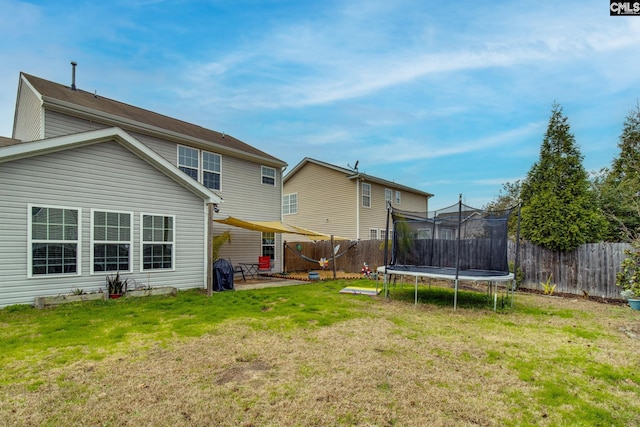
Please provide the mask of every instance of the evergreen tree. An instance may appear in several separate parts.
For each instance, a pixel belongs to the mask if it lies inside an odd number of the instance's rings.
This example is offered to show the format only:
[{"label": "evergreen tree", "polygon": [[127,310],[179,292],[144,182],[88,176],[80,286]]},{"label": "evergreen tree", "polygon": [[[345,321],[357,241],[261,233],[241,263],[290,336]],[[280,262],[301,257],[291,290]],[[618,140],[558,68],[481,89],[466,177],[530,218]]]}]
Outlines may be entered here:
[{"label": "evergreen tree", "polygon": [[625,120],[622,133],[620,137],[618,146],[620,150],[618,157],[613,160],[611,168],[604,171],[604,177],[595,183],[599,192],[600,202],[608,220],[608,225],[606,239],[613,241],[628,241],[638,234],[640,226],[640,106],[636,106],[635,111],[631,111]]},{"label": "evergreen tree", "polygon": [[[513,209],[517,210],[518,205],[520,202],[520,195],[522,183],[519,179],[514,182],[508,182],[503,184],[503,187],[496,198],[487,204],[483,209],[489,211],[501,211],[509,209]],[[517,212],[511,215],[509,219],[508,228],[509,237],[515,240],[517,233],[518,221]]]},{"label": "evergreen tree", "polygon": [[597,207],[595,194],[591,190],[587,174],[582,165],[583,157],[570,130],[567,118],[563,116],[562,109],[558,104],[554,103],[550,120],[541,147],[539,160],[533,165],[522,185],[521,197],[523,202],[521,224],[521,233],[524,238],[534,243],[553,250],[569,251],[585,243],[595,242],[600,239],[606,224],[603,216]]}]

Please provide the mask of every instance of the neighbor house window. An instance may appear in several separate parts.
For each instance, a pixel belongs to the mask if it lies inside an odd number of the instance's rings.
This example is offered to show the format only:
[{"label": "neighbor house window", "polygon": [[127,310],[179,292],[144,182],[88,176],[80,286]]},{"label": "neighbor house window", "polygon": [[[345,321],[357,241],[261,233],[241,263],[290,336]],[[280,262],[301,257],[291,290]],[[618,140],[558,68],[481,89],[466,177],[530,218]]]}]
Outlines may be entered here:
[{"label": "neighbor house window", "polygon": [[283,195],[283,215],[293,214],[297,214],[298,212],[297,193],[292,193],[290,194]]},{"label": "neighbor house window", "polygon": [[418,228],[417,237],[419,239],[431,239],[432,237],[432,229],[430,228],[420,228],[419,230]]},{"label": "neighbor house window", "polygon": [[262,166],[261,169],[262,183],[265,184],[275,186],[276,179],[276,171],[275,169],[270,167]]},{"label": "neighbor house window", "polygon": [[367,183],[362,183],[362,206],[365,207],[371,207],[371,185]]},{"label": "neighbor house window", "polygon": [[385,202],[391,202],[392,200],[392,190],[390,189],[385,189]]},{"label": "neighbor house window", "polygon": [[380,232],[380,239],[385,240],[386,238],[386,231],[385,229],[381,229]]},{"label": "neighbor house window", "polygon": [[131,272],[132,227],[132,213],[104,211],[93,210],[92,213],[92,250],[91,255],[93,272]]},{"label": "neighbor house window", "polygon": [[454,230],[446,228],[440,230],[440,237],[441,239],[452,240],[454,239]]},{"label": "neighbor house window", "polygon": [[401,204],[401,192],[399,191],[395,191],[395,202],[397,205]]},{"label": "neighbor house window", "polygon": [[72,208],[33,206],[29,205],[29,215],[30,265],[28,273],[29,277],[39,275],[80,274],[80,210]]},{"label": "neighbor house window", "polygon": [[378,239],[378,230],[376,229],[370,229],[370,239],[374,240],[377,239]]},{"label": "neighbor house window", "polygon": [[215,190],[221,190],[221,156],[217,154],[184,146],[178,146],[178,168],[206,187]]},{"label": "neighbor house window", "polygon": [[174,269],[175,241],[175,216],[168,216],[145,214],[141,214],[141,220],[142,270],[169,269]]},{"label": "neighbor house window", "polygon": [[271,232],[262,232],[262,248],[261,252],[262,256],[270,256],[271,260],[275,259],[275,234]]}]

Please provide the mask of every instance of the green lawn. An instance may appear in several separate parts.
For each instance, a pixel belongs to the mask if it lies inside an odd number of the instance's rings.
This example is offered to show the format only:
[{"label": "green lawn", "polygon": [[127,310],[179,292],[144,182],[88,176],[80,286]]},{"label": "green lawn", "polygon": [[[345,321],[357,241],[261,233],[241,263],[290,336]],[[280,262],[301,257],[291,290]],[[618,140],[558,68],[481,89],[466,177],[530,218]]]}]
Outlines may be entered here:
[{"label": "green lawn", "polygon": [[208,299],[202,291],[180,291],[176,297],[125,298],[117,300],[77,303],[41,310],[21,305],[0,310],[0,425],[323,425],[529,425],[640,426],[640,313],[621,306],[601,304],[581,299],[564,299],[518,293],[513,309],[492,311],[483,292],[460,292],[457,311],[452,310],[453,294],[451,288],[419,288],[419,304],[414,306],[414,287],[393,287],[390,298],[338,294],[344,286],[373,286],[373,281],[324,282],[288,287],[219,293]]}]

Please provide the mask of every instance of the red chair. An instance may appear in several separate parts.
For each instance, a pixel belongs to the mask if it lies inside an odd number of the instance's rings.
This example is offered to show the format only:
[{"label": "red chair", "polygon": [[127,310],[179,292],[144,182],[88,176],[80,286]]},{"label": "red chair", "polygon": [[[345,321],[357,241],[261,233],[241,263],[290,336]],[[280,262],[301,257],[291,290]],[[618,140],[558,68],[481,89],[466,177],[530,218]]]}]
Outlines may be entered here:
[{"label": "red chair", "polygon": [[268,277],[272,270],[272,261],[270,257],[271,256],[259,256],[258,261],[258,274],[260,275],[264,275]]}]

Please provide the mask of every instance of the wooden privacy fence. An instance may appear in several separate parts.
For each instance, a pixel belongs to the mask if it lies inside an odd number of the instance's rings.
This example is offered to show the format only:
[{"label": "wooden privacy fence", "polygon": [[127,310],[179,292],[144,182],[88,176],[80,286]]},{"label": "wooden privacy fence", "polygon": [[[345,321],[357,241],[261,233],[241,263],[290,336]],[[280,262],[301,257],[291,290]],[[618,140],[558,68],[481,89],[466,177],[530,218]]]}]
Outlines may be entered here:
[{"label": "wooden privacy fence", "polygon": [[[615,299],[621,299],[620,290],[616,285],[616,275],[625,256],[624,250],[631,249],[631,245],[624,243],[598,243],[582,245],[573,251],[567,252],[552,251],[527,242],[520,243],[520,268],[525,274],[524,282],[522,287],[541,290],[540,282],[546,282],[551,274],[551,283],[556,284],[555,292]],[[511,262],[515,259],[515,242],[509,241],[508,257]]]},{"label": "wooden privacy fence", "polygon": [[[306,242],[286,242],[284,252],[284,268],[285,272],[290,272],[316,270],[320,268],[319,263],[306,260],[302,256],[318,261],[322,258],[331,258],[336,245],[340,245],[337,251],[338,256],[335,260],[336,266],[336,270],[352,273],[360,273],[364,263],[367,263],[372,272],[379,266],[384,265],[384,251],[382,247],[384,240],[365,240],[356,242],[340,241],[334,241],[333,249],[330,241]],[[329,271],[334,267],[329,262]]]},{"label": "wooden privacy fence", "polygon": [[[620,290],[616,285],[616,275],[625,256],[624,250],[631,249],[631,245],[623,243],[603,243],[585,244],[574,250],[566,253],[548,250],[528,242],[520,243],[520,268],[525,275],[521,288],[542,290],[541,282],[546,282],[551,274],[551,282],[556,284],[555,292],[579,295],[586,295],[611,299],[620,299]],[[337,270],[359,274],[365,261],[372,271],[384,264],[383,240],[363,240],[352,246],[355,242],[335,241],[333,246],[340,245],[337,251],[339,255],[335,261]],[[332,259],[333,250],[330,240],[318,242],[287,242],[284,251],[284,272],[290,272],[316,270],[320,268],[318,262],[306,260],[302,256],[318,261],[322,258]],[[508,247],[508,258],[511,263],[515,260],[515,242],[510,241]],[[328,269],[332,269],[333,265],[329,263]]]}]

